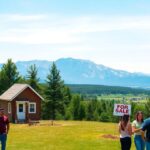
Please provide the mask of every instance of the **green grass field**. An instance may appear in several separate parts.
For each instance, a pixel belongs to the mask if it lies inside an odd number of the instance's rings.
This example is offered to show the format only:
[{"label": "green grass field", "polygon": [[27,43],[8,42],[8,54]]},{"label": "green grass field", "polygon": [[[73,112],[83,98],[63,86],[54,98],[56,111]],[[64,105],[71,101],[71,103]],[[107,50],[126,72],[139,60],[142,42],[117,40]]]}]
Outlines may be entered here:
[{"label": "green grass field", "polygon": [[[117,124],[109,123],[91,122],[81,121],[59,121],[55,122],[55,125],[53,126],[48,125],[48,121],[46,122],[42,122],[42,124],[41,125],[37,125],[29,126],[25,124],[11,124],[11,127],[10,132],[8,136],[7,146],[7,150],[120,150],[120,145],[119,140],[120,139],[111,137],[112,136],[117,137],[118,135],[117,128]],[[132,150],[134,150],[134,145],[132,141]],[[107,137],[102,137],[105,136]]]}]

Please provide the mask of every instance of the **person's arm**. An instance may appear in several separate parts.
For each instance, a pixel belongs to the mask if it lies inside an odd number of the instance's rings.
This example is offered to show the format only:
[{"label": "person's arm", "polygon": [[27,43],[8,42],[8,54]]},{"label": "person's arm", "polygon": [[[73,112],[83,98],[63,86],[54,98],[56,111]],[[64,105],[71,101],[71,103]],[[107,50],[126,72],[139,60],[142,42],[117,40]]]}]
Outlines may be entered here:
[{"label": "person's arm", "polygon": [[132,126],[132,133],[135,133],[141,131],[141,129],[139,127],[138,129],[134,126]]},{"label": "person's arm", "polygon": [[6,133],[8,134],[10,127],[9,119],[7,117],[6,124]]},{"label": "person's arm", "polygon": [[132,133],[135,133],[136,125],[134,120],[132,123]]},{"label": "person's arm", "polygon": [[147,126],[146,122],[144,122],[141,128],[141,135],[143,140],[145,140],[145,132],[147,128]]},{"label": "person's arm", "polygon": [[121,133],[121,122],[119,122],[118,129],[119,133]]},{"label": "person's arm", "polygon": [[129,123],[128,128],[128,132],[131,137],[132,134],[132,128],[131,123]]},{"label": "person's arm", "polygon": [[6,134],[7,133],[8,134],[10,127],[9,121],[6,126],[7,128]]},{"label": "person's arm", "polygon": [[132,127],[132,133],[135,133],[136,131],[136,126],[133,120]]},{"label": "person's arm", "polygon": [[145,132],[141,130],[141,135],[143,140],[145,141]]}]

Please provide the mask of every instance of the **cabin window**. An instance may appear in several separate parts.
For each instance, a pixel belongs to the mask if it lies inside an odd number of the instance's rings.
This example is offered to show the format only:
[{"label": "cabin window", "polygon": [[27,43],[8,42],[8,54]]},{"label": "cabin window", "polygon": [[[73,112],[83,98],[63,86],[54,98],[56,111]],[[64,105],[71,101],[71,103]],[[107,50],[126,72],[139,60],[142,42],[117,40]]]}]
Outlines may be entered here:
[{"label": "cabin window", "polygon": [[24,105],[23,104],[19,104],[19,111],[20,113],[24,112]]},{"label": "cabin window", "polygon": [[36,103],[29,103],[29,113],[36,113]]},{"label": "cabin window", "polygon": [[11,103],[8,103],[8,113],[11,113]]}]

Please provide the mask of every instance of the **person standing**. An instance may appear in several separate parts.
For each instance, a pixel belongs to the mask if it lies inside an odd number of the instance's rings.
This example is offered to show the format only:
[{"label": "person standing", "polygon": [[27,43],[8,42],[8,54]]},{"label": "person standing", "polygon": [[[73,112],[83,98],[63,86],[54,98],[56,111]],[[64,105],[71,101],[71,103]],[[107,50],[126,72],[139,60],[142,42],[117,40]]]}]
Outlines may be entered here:
[{"label": "person standing", "polygon": [[143,118],[143,113],[140,111],[139,110],[136,114],[136,118],[133,122],[132,125],[132,131],[134,134],[134,141],[136,149],[137,150],[144,150],[145,146],[145,142],[142,137],[140,129],[141,128],[144,121]]},{"label": "person standing", "polygon": [[145,140],[146,150],[150,150],[150,116],[148,119],[144,120],[144,123],[142,125],[142,129],[141,127],[142,133],[142,138]]},{"label": "person standing", "polygon": [[131,146],[131,141],[132,129],[129,117],[129,115],[125,115],[121,117],[121,121],[119,123],[119,130],[120,136],[121,150],[130,150]]},{"label": "person standing", "polygon": [[1,146],[1,150],[6,150],[6,145],[7,135],[9,131],[9,121],[8,117],[4,115],[4,109],[2,108],[0,108],[0,136]]}]

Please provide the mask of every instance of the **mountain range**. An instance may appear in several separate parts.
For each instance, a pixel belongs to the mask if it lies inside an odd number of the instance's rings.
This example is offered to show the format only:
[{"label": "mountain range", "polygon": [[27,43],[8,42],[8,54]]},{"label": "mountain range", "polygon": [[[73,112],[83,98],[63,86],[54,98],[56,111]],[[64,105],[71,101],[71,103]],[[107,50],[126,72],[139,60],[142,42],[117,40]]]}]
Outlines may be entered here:
[{"label": "mountain range", "polygon": [[[57,60],[56,59],[55,63],[59,71],[62,78],[65,82],[67,84],[85,84],[106,85],[117,86],[138,87],[149,88],[150,86],[150,75],[146,75],[141,73],[131,73],[126,71],[113,69],[100,64],[96,64],[93,62],[89,60],[85,60],[70,58],[62,58]],[[38,78],[39,76],[41,82],[45,82],[46,81],[46,77],[49,72],[51,66],[53,62],[52,61],[42,60],[34,60],[30,61],[20,61],[16,62],[16,65],[21,75],[26,76],[27,74],[27,69],[28,69],[30,65],[34,64],[37,66],[38,70]],[[1,68],[2,64],[0,64]]]}]

